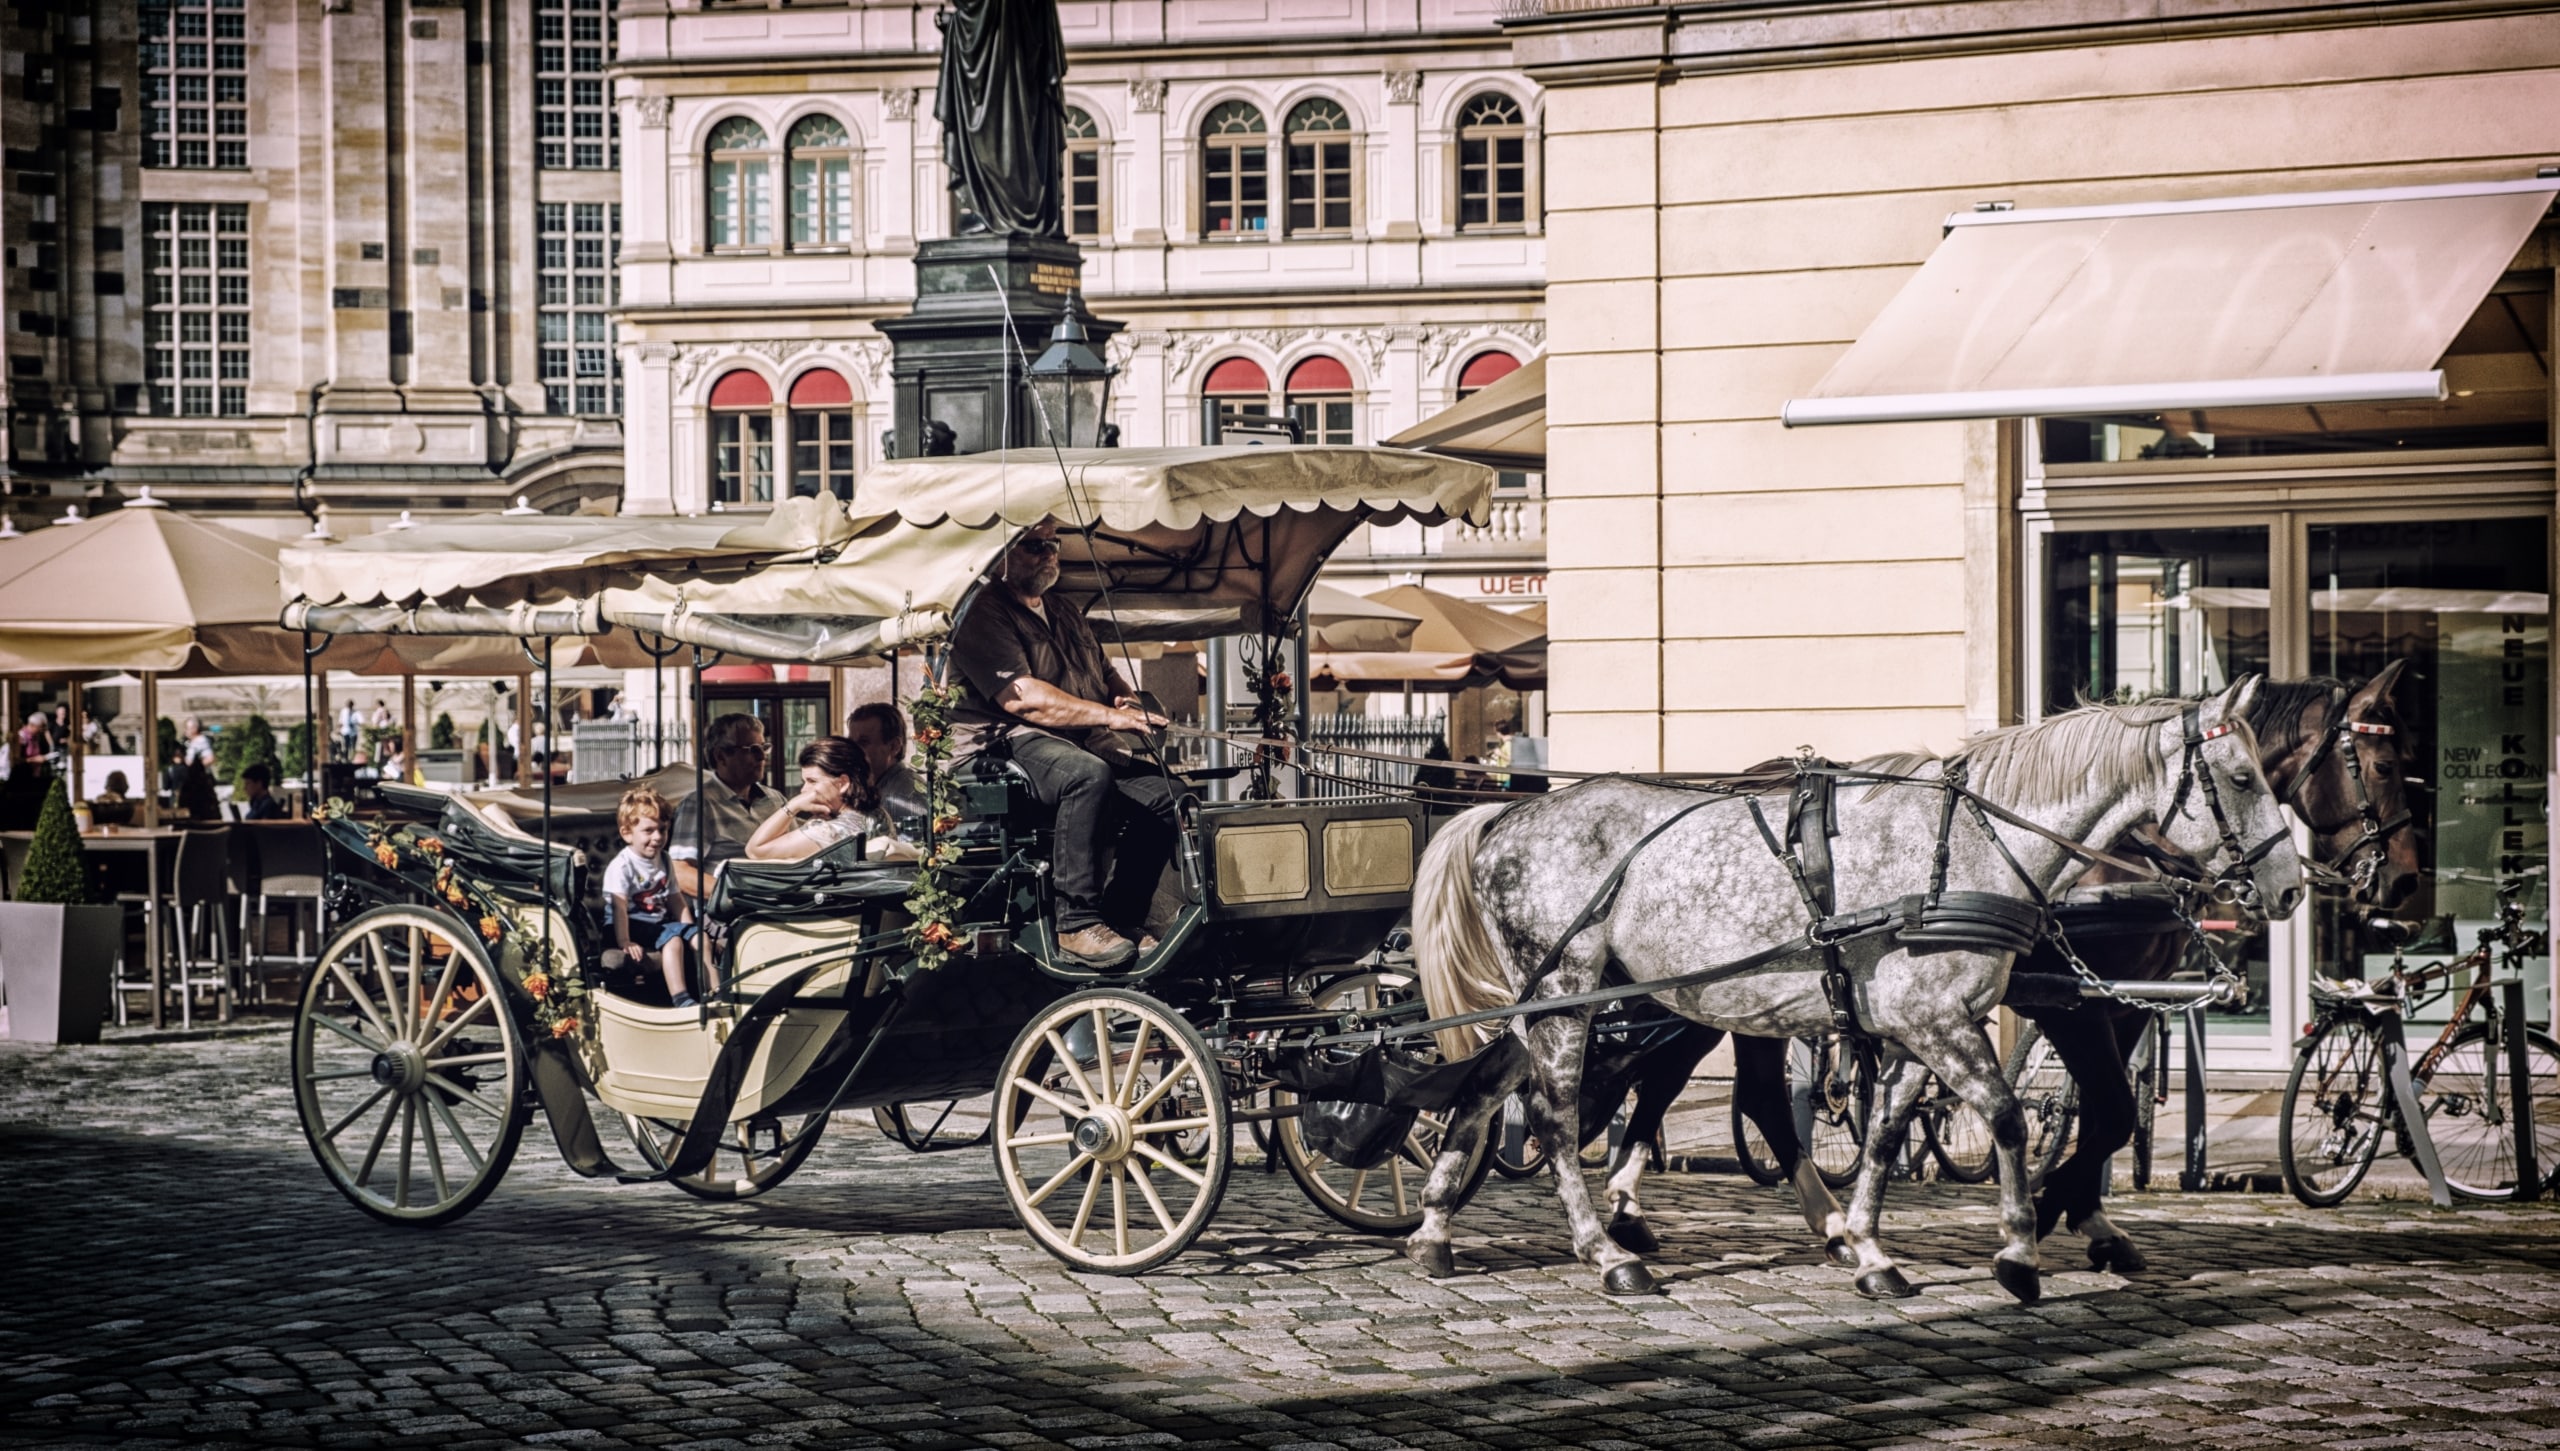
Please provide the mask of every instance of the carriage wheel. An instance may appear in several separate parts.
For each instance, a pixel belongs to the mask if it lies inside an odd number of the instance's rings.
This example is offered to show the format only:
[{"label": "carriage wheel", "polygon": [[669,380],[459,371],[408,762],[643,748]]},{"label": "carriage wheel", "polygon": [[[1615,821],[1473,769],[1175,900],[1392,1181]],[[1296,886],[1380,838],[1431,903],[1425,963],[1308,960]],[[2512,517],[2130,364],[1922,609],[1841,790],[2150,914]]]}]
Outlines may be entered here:
[{"label": "carriage wheel", "polygon": [[[710,1162],[697,1174],[668,1180],[686,1193],[714,1202],[732,1202],[754,1197],[780,1184],[799,1168],[811,1154],[829,1119],[826,1113],[815,1113],[793,1119],[759,1118],[729,1124]],[[662,1170],[672,1161],[691,1121],[648,1118],[625,1113],[625,1124],[636,1147],[652,1170]]]},{"label": "carriage wheel", "polygon": [[[1422,1190],[1440,1151],[1447,1114],[1422,1113],[1387,1162],[1370,1169],[1356,1170],[1330,1159],[1305,1141],[1296,1118],[1274,1120],[1273,1133],[1283,1165],[1313,1203],[1346,1226],[1372,1234],[1409,1235],[1423,1221]],[[1371,972],[1353,975],[1326,985],[1313,996],[1316,1009],[1328,1012],[1370,1011],[1409,998],[1415,990],[1411,974]],[[1470,1199],[1491,1167],[1490,1139],[1500,1129],[1499,1114],[1487,1126],[1460,1186],[1458,1205]],[[1296,1105],[1298,1095],[1276,1087],[1270,1096],[1275,1107]],[[1426,1046],[1424,1052],[1436,1062],[1437,1048]]]},{"label": "carriage wheel", "polygon": [[502,982],[478,940],[451,917],[414,906],[376,908],[347,923],[327,944],[306,979],[294,1025],[292,1060],[297,1109],[307,1140],[329,1180],[361,1210],[386,1222],[428,1225],[459,1217],[492,1192],[513,1158],[525,1123],[526,1054]]},{"label": "carriage wheel", "polygon": [[992,1124],[992,1097],[983,1095],[965,1099],[914,1103],[901,1102],[872,1108],[873,1124],[884,1134],[913,1152],[923,1153],[975,1147],[987,1143]]},{"label": "carriage wheel", "polygon": [[1116,1274],[1140,1274],[1180,1254],[1209,1222],[1222,1198],[1231,1159],[1231,1128],[1222,1075],[1207,1045],[1189,1023],[1152,997],[1122,989],[1093,989],[1071,995],[1034,1016],[1006,1054],[994,1100],[994,1156],[1007,1198],[1021,1224],[1047,1251],[1076,1268]]}]

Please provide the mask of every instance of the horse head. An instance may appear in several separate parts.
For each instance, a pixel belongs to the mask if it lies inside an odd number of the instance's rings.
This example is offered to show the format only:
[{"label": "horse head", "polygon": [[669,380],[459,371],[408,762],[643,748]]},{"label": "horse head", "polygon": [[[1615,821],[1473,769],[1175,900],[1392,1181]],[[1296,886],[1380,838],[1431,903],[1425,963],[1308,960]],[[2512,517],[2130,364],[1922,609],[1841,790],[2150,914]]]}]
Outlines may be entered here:
[{"label": "horse head", "polygon": [[2403,735],[2393,696],[2406,662],[2397,660],[2352,694],[2340,685],[2317,722],[2304,720],[2295,750],[2270,768],[2282,798],[2311,829],[2318,858],[2344,873],[2358,902],[2386,909],[2406,898],[2416,887],[2421,871],[2413,816],[2408,806]]},{"label": "horse head", "polygon": [[2259,764],[2259,747],[2246,719],[2264,683],[2252,674],[2218,695],[2188,706],[2158,726],[2161,757],[2178,762],[2173,784],[2156,818],[2162,835],[2175,847],[2206,864],[2221,896],[2276,919],[2288,917],[2306,896],[2303,864],[2294,849],[2282,802]]}]

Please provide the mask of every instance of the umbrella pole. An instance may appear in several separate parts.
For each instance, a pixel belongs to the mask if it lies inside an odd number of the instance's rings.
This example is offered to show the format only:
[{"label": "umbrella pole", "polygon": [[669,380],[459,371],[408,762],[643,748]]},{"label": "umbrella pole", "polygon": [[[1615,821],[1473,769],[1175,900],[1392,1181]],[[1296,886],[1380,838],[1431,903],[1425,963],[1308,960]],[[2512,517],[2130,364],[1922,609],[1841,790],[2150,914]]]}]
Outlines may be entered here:
[{"label": "umbrella pole", "polygon": [[526,674],[518,674],[517,680],[515,733],[518,737],[516,747],[515,784],[520,788],[530,786],[532,731],[530,716],[531,676]]},{"label": "umbrella pole", "polygon": [[[315,691],[312,659],[311,632],[306,629],[302,633],[304,723],[306,743],[306,770],[315,776],[320,745],[319,733],[315,720]],[[307,787],[303,797],[307,805],[310,799]]]},{"label": "umbrella pole", "polygon": [[417,681],[414,673],[404,673],[402,677],[403,705],[403,735],[401,745],[401,782],[408,785],[413,779],[413,770],[418,748],[417,731]]},{"label": "umbrella pole", "polygon": [[84,801],[84,751],[85,711],[83,683],[75,677],[68,680],[69,709],[66,731],[68,738],[65,744],[69,769],[67,800],[74,805]]},{"label": "umbrella pole", "polygon": [[141,824],[147,829],[159,825],[158,796],[159,763],[157,741],[158,700],[156,674],[140,671],[143,726],[141,738],[142,750],[142,799]]}]

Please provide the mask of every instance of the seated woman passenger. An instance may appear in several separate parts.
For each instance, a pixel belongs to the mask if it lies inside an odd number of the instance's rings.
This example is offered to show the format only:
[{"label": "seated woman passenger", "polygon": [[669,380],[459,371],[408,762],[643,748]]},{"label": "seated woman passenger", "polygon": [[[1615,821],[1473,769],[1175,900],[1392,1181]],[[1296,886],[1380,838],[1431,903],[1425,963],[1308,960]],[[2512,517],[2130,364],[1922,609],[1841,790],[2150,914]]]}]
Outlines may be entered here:
[{"label": "seated woman passenger", "polygon": [[802,789],[778,811],[761,823],[745,845],[745,856],[758,861],[791,861],[804,859],[849,838],[865,836],[875,830],[873,815],[877,806],[863,753],[845,736],[824,736],[812,740],[799,755]]}]

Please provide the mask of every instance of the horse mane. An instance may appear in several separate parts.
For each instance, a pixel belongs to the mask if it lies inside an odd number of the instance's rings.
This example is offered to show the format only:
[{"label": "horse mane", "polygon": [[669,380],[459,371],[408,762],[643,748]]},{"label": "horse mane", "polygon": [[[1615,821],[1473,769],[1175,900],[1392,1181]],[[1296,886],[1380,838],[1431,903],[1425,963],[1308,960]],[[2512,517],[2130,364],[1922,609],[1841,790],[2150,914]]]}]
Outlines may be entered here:
[{"label": "horse mane", "polygon": [[2282,681],[2264,679],[2246,721],[2263,746],[2275,753],[2272,759],[2281,759],[2301,743],[2304,734],[2298,725],[2306,708],[2316,703],[2326,708],[2334,701],[2343,702],[2353,693],[2347,683],[2332,677],[2321,676]]},{"label": "horse mane", "polygon": [[2190,702],[2166,698],[2126,704],[2090,704],[2031,723],[1990,730],[1967,741],[1946,760],[1967,769],[1969,785],[1995,798],[2056,800],[2090,784],[2109,791],[2158,790],[2168,763],[2154,745],[2153,728],[2178,716]]}]

